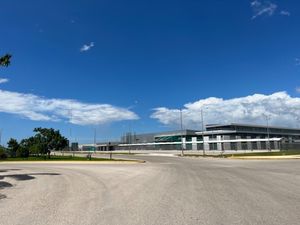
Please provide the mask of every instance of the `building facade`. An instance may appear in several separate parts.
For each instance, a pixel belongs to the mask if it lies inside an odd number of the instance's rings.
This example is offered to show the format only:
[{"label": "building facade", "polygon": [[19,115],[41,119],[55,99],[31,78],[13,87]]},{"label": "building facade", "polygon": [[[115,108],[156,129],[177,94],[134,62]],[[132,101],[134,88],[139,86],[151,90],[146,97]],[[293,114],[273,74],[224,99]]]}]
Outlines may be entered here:
[{"label": "building facade", "polygon": [[[130,149],[133,150],[182,150],[180,149],[188,150],[204,150],[208,151],[213,150],[222,151],[233,150],[237,151],[242,150],[277,150],[281,149],[284,143],[300,143],[300,129],[279,127],[243,124],[233,124],[219,125],[207,125],[205,131],[189,130],[165,132],[161,133],[139,134],[129,138],[123,138],[120,144],[115,149],[122,150]],[[130,142],[126,142],[126,140],[130,140]]]}]

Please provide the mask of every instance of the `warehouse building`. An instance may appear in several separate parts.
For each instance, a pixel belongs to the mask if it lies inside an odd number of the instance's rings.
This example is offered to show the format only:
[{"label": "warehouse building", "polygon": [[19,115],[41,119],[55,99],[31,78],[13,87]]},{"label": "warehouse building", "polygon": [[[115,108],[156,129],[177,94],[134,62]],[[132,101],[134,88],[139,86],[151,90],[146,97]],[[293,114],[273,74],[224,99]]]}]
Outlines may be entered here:
[{"label": "warehouse building", "polygon": [[213,150],[223,151],[230,150],[280,150],[284,144],[292,144],[300,142],[300,129],[287,128],[283,127],[265,126],[259,125],[239,124],[231,123],[233,124],[219,125],[206,125],[206,131],[189,130],[165,132],[161,133],[141,134],[135,134],[131,136],[126,133],[126,137],[122,137],[121,142],[115,149],[148,150],[179,150],[183,149],[188,150],[204,150],[208,151]]}]

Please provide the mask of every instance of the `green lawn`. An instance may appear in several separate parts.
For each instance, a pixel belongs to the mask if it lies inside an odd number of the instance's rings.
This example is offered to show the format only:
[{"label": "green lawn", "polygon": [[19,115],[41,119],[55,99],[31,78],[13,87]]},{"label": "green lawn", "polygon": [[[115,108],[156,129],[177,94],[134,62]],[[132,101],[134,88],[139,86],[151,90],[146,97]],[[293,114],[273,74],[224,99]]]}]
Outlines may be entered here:
[{"label": "green lawn", "polygon": [[102,154],[107,155],[111,153],[113,155],[137,155],[142,153],[136,153],[122,152],[97,152],[93,154],[100,154],[101,155]]},{"label": "green lawn", "polygon": [[226,155],[226,157],[237,156],[237,157],[242,156],[274,156],[291,155],[300,155],[300,150],[291,150],[287,151],[283,151],[275,152],[270,151],[272,152],[267,152],[251,153],[244,153],[230,154]]},{"label": "green lawn", "polygon": [[130,161],[128,160],[113,159],[101,158],[93,158],[89,159],[85,157],[71,156],[53,156],[53,154],[50,158],[50,159],[47,157],[37,157],[19,158],[14,158],[0,159],[0,161],[38,161]]},{"label": "green lawn", "polygon": [[[207,157],[224,158],[233,157],[250,156],[273,156],[290,155],[300,155],[300,150],[290,150],[288,151],[283,151],[277,152],[273,151],[269,152],[256,152],[246,153],[242,153],[226,154],[226,150],[225,152],[222,156],[222,154],[218,155],[206,155]],[[200,153],[201,154],[189,154],[187,153],[183,156],[196,157],[200,157],[204,156]]]}]

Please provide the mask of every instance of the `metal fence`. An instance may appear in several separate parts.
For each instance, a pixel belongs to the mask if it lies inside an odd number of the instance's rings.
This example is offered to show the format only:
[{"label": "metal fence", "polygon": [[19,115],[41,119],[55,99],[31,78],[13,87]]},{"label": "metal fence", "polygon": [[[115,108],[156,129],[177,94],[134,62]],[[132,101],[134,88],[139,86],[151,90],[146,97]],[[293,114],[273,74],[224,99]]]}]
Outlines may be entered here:
[{"label": "metal fence", "polygon": [[281,143],[281,150],[283,151],[287,151],[300,150],[300,143],[296,142],[298,143]]}]

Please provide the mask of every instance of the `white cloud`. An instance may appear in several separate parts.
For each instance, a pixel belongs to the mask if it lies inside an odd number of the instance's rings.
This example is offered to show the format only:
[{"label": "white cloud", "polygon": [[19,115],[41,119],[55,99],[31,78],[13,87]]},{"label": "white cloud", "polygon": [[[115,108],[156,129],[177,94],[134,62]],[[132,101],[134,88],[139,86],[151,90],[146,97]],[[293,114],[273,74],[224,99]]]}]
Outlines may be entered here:
[{"label": "white cloud", "polygon": [[256,19],[257,17],[265,15],[268,16],[272,16],[274,14],[278,7],[277,5],[269,1],[261,1],[255,0],[250,3],[253,13],[252,19]]},{"label": "white cloud", "polygon": [[300,87],[297,87],[296,90],[297,93],[300,93]]},{"label": "white cloud", "polygon": [[89,43],[91,44],[84,44],[80,49],[81,52],[89,51],[93,46],[94,48],[94,42]]},{"label": "white cloud", "polygon": [[0,112],[18,115],[31,120],[40,121],[60,121],[65,120],[71,123],[79,125],[94,125],[126,120],[135,120],[139,117],[133,112],[128,110],[128,109],[116,107],[108,104],[93,104],[85,103],[70,99],[48,99],[34,95],[0,90]]},{"label": "white cloud", "polygon": [[[183,110],[183,115],[184,127],[199,129],[201,128],[201,109],[203,108],[205,124],[218,123],[224,124],[225,123],[245,123],[264,124],[266,123],[264,115],[270,115],[271,118],[270,123],[273,125],[287,126],[296,127],[295,118],[300,114],[300,98],[292,97],[285,92],[278,92],[270,95],[256,94],[249,96],[230,99],[215,98],[213,97],[204,99],[191,103],[185,104]],[[171,109],[164,107],[154,109],[155,112],[151,115],[151,118],[156,119],[161,123],[165,125],[179,127],[180,119],[180,109]]]},{"label": "white cloud", "polygon": [[288,11],[282,10],[280,13],[280,15],[285,16],[289,16],[292,14]]},{"label": "white cloud", "polygon": [[5,78],[0,78],[0,84],[9,82],[9,79]]}]

